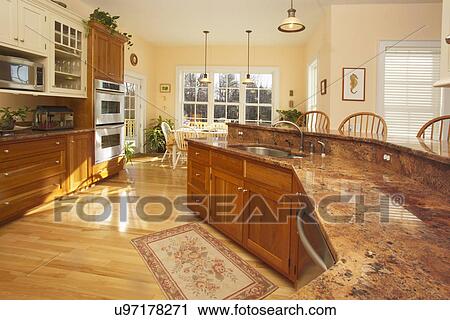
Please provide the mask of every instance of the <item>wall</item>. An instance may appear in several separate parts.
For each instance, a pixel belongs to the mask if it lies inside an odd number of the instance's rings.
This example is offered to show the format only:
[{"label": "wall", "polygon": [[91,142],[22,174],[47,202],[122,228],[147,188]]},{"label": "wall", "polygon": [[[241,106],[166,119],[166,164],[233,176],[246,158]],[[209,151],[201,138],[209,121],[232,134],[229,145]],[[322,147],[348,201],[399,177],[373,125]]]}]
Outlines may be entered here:
[{"label": "wall", "polygon": [[330,108],[331,126],[334,130],[344,118],[351,113],[363,111],[376,112],[377,68],[376,57],[378,53],[379,40],[400,40],[424,25],[426,27],[407,39],[409,40],[439,40],[441,35],[441,26],[442,4],[381,4],[359,5],[336,5],[331,7],[331,17],[330,24],[331,36],[330,83],[342,77],[342,67],[357,67],[361,65],[367,69],[366,88],[366,102],[350,102],[341,100],[342,80],[331,86],[330,95]]},{"label": "wall", "polygon": [[[156,99],[151,99],[156,105],[151,111],[151,116],[161,115],[175,117],[176,79],[176,70],[177,66],[202,66],[204,62],[204,50],[203,46],[185,46],[181,47],[155,47],[155,60],[156,86],[157,88]],[[296,46],[290,47],[255,47],[251,49],[251,66],[256,67],[278,67],[280,72],[280,89],[279,98],[280,106],[276,106],[277,110],[280,107],[284,109],[288,109],[289,101],[293,98],[289,97],[289,90],[294,90],[294,95],[293,99],[296,104],[305,100],[305,86],[304,79],[305,69],[304,56],[302,47]],[[247,63],[247,50],[246,46],[210,46],[209,51],[209,66],[226,66],[245,67]],[[172,84],[172,90],[171,94],[160,94],[158,87],[160,83],[168,83]]]}]

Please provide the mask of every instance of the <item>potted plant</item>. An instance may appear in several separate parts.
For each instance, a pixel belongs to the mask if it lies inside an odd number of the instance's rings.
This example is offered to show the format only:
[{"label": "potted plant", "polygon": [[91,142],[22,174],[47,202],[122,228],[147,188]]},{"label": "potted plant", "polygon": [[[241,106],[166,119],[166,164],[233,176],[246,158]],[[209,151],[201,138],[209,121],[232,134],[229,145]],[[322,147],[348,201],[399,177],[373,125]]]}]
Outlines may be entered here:
[{"label": "potted plant", "polygon": [[29,111],[29,107],[18,108],[20,109],[13,110],[12,111],[10,107],[2,107],[4,108],[0,108],[0,130],[6,131],[9,130],[13,130],[15,126],[17,120],[25,121],[27,115]]},{"label": "potted plant", "polygon": [[126,143],[125,144],[124,150],[125,164],[131,163],[132,164],[133,164],[132,159],[133,159],[136,152],[135,147],[134,147],[132,142],[128,142]]},{"label": "potted plant", "polygon": [[280,115],[280,120],[289,121],[295,123],[296,123],[302,114],[301,112],[296,109],[292,109],[290,110],[277,110],[277,111]]},{"label": "potted plant", "polygon": [[110,33],[118,33],[124,36],[128,39],[127,46],[129,50],[133,45],[134,45],[131,39],[132,39],[132,35],[127,33],[122,33],[117,30],[118,26],[117,20],[121,17],[119,16],[113,16],[108,12],[100,10],[100,8],[96,8],[94,12],[90,14],[89,20],[87,23],[91,21],[94,21],[100,23],[106,27],[112,32]]},{"label": "potted plant", "polygon": [[173,130],[174,124],[172,120],[168,119],[164,120],[160,115],[158,118],[153,120],[153,123],[150,128],[145,129],[145,140],[146,140],[145,144],[147,152],[164,153],[166,148],[164,135],[162,131],[161,126],[162,122],[167,122]]}]

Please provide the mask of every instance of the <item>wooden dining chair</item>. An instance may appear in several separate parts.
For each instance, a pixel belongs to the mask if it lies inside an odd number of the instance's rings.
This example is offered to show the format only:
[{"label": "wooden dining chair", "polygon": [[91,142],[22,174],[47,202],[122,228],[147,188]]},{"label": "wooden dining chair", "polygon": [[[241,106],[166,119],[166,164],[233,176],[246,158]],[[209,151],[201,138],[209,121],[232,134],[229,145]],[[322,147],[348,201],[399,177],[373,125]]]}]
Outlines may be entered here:
[{"label": "wooden dining chair", "polygon": [[418,138],[428,139],[442,141],[450,141],[450,115],[446,115],[437,117],[429,121],[425,124],[422,127],[419,131],[417,135]]},{"label": "wooden dining chair", "polygon": [[186,159],[187,157],[188,144],[186,140],[187,139],[194,139],[198,138],[198,132],[195,130],[187,130],[183,128],[184,129],[179,129],[175,131],[175,137],[177,148],[177,153],[176,158],[173,169],[175,169],[179,162],[180,158]]},{"label": "wooden dining chair", "polygon": [[319,111],[309,111],[300,116],[296,123],[298,126],[307,128],[309,130],[314,130],[329,131],[330,124],[330,120],[327,114],[323,112]]},{"label": "wooden dining chair", "polygon": [[380,116],[374,113],[370,112],[358,112],[350,115],[342,121],[338,129],[341,134],[358,133],[363,134],[361,133],[371,134],[372,136],[381,137],[386,140],[387,136],[387,125],[384,119]]}]

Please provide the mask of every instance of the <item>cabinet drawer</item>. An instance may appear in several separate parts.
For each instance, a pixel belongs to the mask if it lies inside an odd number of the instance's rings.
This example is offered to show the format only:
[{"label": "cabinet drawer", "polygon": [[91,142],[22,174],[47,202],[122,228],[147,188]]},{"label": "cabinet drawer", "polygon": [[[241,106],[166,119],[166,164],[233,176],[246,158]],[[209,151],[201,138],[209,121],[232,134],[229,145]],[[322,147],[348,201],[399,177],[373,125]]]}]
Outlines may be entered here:
[{"label": "cabinet drawer", "polygon": [[187,196],[188,208],[195,213],[199,215],[202,219],[207,219],[209,214],[209,198],[207,194],[195,188],[192,184],[188,184],[187,189]]},{"label": "cabinet drawer", "polygon": [[65,152],[61,151],[54,152],[43,154],[38,154],[32,157],[22,158],[17,160],[4,162],[0,162],[0,191],[1,191],[13,188],[57,175],[65,172]]},{"label": "cabinet drawer", "polygon": [[292,173],[289,171],[276,168],[269,166],[256,163],[251,161],[247,161],[246,166],[246,178],[255,182],[274,189],[281,192],[291,192],[292,186]]},{"label": "cabinet drawer", "polygon": [[189,182],[196,188],[203,192],[207,193],[209,189],[209,167],[202,165],[192,161],[189,161],[188,168],[189,166]]},{"label": "cabinet drawer", "polygon": [[63,185],[64,187],[65,176],[62,174],[42,180],[23,186],[5,191],[0,193],[0,223],[7,221],[16,216],[25,214],[27,210],[39,205],[53,200],[57,197],[62,195],[64,190]]},{"label": "cabinet drawer", "polygon": [[48,153],[54,151],[61,151],[65,150],[65,144],[66,146],[65,137],[60,137],[50,138],[41,140],[37,140],[4,144],[0,145],[0,162],[15,160],[27,156],[34,156],[37,154],[41,154]]},{"label": "cabinet drawer", "polygon": [[208,150],[194,146],[189,145],[188,148],[188,159],[195,162],[209,166],[210,162],[210,154],[209,150]]},{"label": "cabinet drawer", "polygon": [[238,177],[242,178],[243,176],[244,161],[238,158],[225,153],[217,152],[212,152],[211,157],[211,162],[213,168],[221,170]]}]

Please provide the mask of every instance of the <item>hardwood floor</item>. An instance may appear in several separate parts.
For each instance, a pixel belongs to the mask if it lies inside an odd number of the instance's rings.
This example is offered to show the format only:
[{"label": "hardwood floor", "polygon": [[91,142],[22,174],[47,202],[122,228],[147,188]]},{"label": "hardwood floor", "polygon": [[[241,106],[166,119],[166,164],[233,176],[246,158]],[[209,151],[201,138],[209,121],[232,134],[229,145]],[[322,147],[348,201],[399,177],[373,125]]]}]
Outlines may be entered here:
[{"label": "hardwood floor", "polygon": [[[21,219],[0,227],[0,299],[166,299],[153,276],[129,241],[139,236],[166,229],[185,223],[174,221],[181,212],[174,211],[169,219],[163,222],[146,222],[136,216],[133,206],[129,206],[128,222],[120,222],[120,212],[119,205],[114,205],[111,216],[104,222],[92,222],[82,221],[74,212],[62,213],[62,222],[54,222],[54,203],[34,209]],[[83,196],[166,196],[173,198],[178,195],[186,195],[186,168],[171,169],[167,164],[162,165],[157,157],[145,157],[136,160],[117,176],[72,197]],[[279,287],[268,299],[288,299],[295,291],[290,283],[259,260],[207,225],[203,224],[205,228]],[[97,213],[101,207],[89,204],[85,206],[85,212]],[[156,213],[161,211],[161,206],[153,206],[145,210],[154,209]],[[197,221],[197,217],[191,216],[190,221]]]}]

